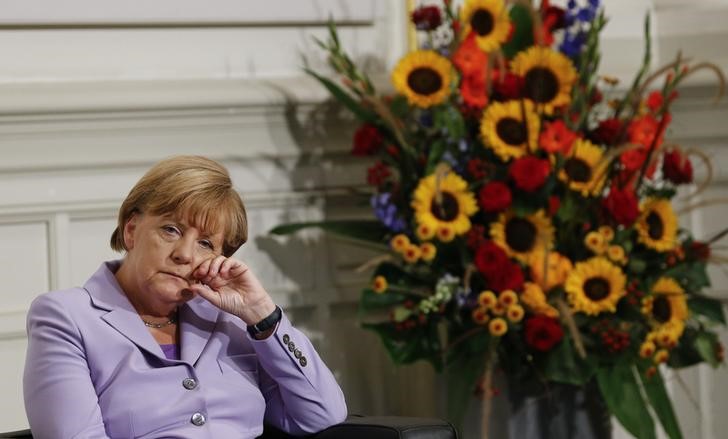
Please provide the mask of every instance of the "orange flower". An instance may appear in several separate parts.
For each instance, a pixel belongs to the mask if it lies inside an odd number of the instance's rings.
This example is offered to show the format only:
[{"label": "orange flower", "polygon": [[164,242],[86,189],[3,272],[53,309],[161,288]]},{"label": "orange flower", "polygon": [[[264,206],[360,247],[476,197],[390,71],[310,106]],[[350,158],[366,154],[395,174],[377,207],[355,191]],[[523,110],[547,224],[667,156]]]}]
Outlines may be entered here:
[{"label": "orange flower", "polygon": [[406,262],[411,263],[415,263],[421,258],[422,252],[419,246],[413,244],[407,246],[402,255]]},{"label": "orange flower", "polygon": [[497,301],[495,294],[491,291],[482,291],[478,297],[478,302],[483,308],[487,309],[493,306]]},{"label": "orange flower", "polygon": [[374,292],[379,294],[383,293],[387,290],[388,286],[388,283],[385,277],[381,276],[376,276],[373,280],[372,284],[372,288]]},{"label": "orange flower", "polygon": [[401,253],[405,251],[410,244],[410,240],[406,235],[402,234],[398,234],[390,240],[390,246],[395,252]]},{"label": "orange flower", "polygon": [[427,262],[431,261],[435,258],[436,254],[436,247],[431,243],[427,242],[420,245],[421,255],[422,260]]},{"label": "orange flower", "polygon": [[490,319],[486,309],[482,307],[480,307],[473,310],[471,315],[474,322],[480,325],[486,325]]},{"label": "orange flower", "polygon": [[[632,143],[639,144],[645,147],[650,147],[653,141],[658,134],[659,122],[651,115],[646,115],[641,117],[640,117],[633,120],[628,129],[629,141]],[[660,138],[659,138],[655,149],[657,149],[662,142],[662,133],[660,133]]]},{"label": "orange flower", "polygon": [[485,73],[483,70],[463,77],[460,88],[462,98],[465,104],[476,108],[481,109],[487,105],[489,100],[487,93],[486,82],[484,77]]},{"label": "orange flower", "polygon": [[512,322],[516,323],[522,320],[525,313],[523,308],[519,305],[512,305],[507,308],[506,313],[508,319]]},{"label": "orange flower", "polygon": [[492,335],[497,336],[501,336],[507,332],[507,322],[502,318],[498,317],[491,320],[489,324],[489,330]]},{"label": "orange flower", "polygon": [[427,224],[419,224],[416,229],[415,233],[420,240],[429,240],[435,236],[435,229],[431,227]]},{"label": "orange flower", "polygon": [[438,229],[436,234],[437,234],[438,239],[442,242],[449,242],[453,240],[455,236],[455,234],[452,228],[448,226],[445,226],[441,225]]},{"label": "orange flower", "polygon": [[555,153],[559,152],[565,155],[569,154],[573,142],[578,138],[577,134],[570,130],[562,120],[557,120],[553,122],[545,124],[545,127],[539,138],[539,144],[542,149],[549,153]]},{"label": "orange flower", "polygon": [[475,74],[480,74],[484,79],[484,74],[488,61],[488,55],[477,46],[475,39],[475,35],[472,31],[462,42],[456,51],[452,59],[453,64],[462,72],[463,76],[469,76]]},{"label": "orange flower", "polygon": [[518,302],[518,298],[515,292],[511,290],[504,290],[499,295],[498,300],[503,306],[508,307],[517,303]]}]

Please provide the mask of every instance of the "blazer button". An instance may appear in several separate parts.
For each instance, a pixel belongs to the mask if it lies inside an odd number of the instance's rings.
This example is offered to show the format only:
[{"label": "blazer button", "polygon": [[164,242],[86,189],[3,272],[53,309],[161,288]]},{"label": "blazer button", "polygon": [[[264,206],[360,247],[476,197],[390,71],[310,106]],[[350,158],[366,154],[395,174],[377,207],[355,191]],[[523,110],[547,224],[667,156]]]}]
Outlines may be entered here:
[{"label": "blazer button", "polygon": [[303,367],[305,367],[307,364],[307,359],[303,356],[302,355],[300,359],[299,357],[299,364]]},{"label": "blazer button", "polygon": [[301,358],[302,354],[302,353],[299,349],[295,349],[294,352],[294,357],[298,359],[299,358]]},{"label": "blazer button", "polygon": [[197,387],[197,383],[195,379],[191,378],[185,378],[182,383],[183,387],[188,390],[192,390],[196,388]]},{"label": "blazer button", "polygon": [[290,340],[290,338],[288,334],[284,334],[282,339],[284,344],[288,344]]},{"label": "blazer button", "polygon": [[291,340],[288,344],[288,349],[290,352],[294,352],[295,348],[295,343],[292,341]]},{"label": "blazer button", "polygon": [[196,426],[202,426],[206,423],[206,419],[204,415],[198,412],[193,414],[191,418],[191,422]]}]

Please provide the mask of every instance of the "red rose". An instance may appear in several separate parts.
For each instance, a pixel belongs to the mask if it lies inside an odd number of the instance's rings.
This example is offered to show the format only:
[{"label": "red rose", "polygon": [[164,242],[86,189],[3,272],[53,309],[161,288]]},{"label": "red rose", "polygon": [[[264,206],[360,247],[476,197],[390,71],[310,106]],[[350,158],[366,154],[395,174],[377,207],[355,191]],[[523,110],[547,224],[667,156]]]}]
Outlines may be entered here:
[{"label": "red rose", "polygon": [[622,122],[616,118],[611,118],[600,122],[599,126],[591,133],[591,139],[596,143],[600,143],[606,145],[613,145],[618,141],[618,137],[622,128]]},{"label": "red rose", "polygon": [[509,172],[510,177],[514,180],[516,187],[528,192],[534,192],[543,186],[550,172],[550,165],[548,160],[538,158],[534,156],[524,156],[513,161],[510,167]]},{"label": "red rose", "polygon": [[510,262],[507,255],[504,250],[492,241],[487,241],[479,246],[475,255],[475,264],[479,271],[486,276],[487,276],[495,272],[502,271]]},{"label": "red rose", "polygon": [[611,216],[618,223],[625,226],[629,226],[636,220],[639,215],[639,209],[637,197],[632,189],[627,186],[623,188],[613,185],[610,189],[608,196],[602,200],[602,206]]},{"label": "red rose", "polygon": [[472,176],[474,180],[482,180],[489,175],[489,169],[492,165],[480,158],[472,158],[467,163],[467,167],[468,173]]},{"label": "red rose", "polygon": [[693,178],[693,172],[692,165],[689,159],[676,150],[672,150],[665,153],[663,157],[663,163],[662,170],[666,179],[677,185],[682,184],[688,184],[692,182]]},{"label": "red rose", "polygon": [[358,128],[354,135],[352,154],[358,156],[366,156],[375,154],[382,144],[383,138],[379,130],[372,124],[365,123]]},{"label": "red rose", "polygon": [[497,292],[508,290],[518,291],[521,290],[524,282],[524,275],[521,268],[518,264],[508,260],[506,264],[499,270],[486,274],[485,277],[491,289]]},{"label": "red rose", "polygon": [[499,181],[491,181],[482,188],[479,193],[479,202],[485,212],[498,212],[504,210],[510,206],[512,201],[511,191],[507,185]]},{"label": "red rose", "polygon": [[562,340],[564,333],[562,328],[557,319],[552,318],[545,316],[539,315],[529,318],[525,323],[525,333],[526,343],[531,347],[539,351],[544,352],[551,350],[557,344]]},{"label": "red rose", "polygon": [[413,12],[411,17],[413,22],[418,30],[432,31],[441,25],[442,21],[440,9],[436,6],[424,6],[418,8]]}]

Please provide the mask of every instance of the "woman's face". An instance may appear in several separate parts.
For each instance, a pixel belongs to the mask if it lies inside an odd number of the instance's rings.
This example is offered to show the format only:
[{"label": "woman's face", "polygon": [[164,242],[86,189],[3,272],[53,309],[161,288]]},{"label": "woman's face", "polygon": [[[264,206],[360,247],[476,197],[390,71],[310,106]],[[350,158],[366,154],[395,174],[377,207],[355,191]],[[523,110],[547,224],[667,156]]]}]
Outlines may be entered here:
[{"label": "woman's face", "polygon": [[136,214],[125,224],[124,237],[127,250],[127,255],[123,263],[130,274],[128,287],[132,288],[153,306],[167,306],[183,303],[193,297],[187,287],[193,282],[192,273],[203,261],[214,258],[222,253],[223,241],[223,232],[208,233],[199,229],[187,221],[171,215]]}]

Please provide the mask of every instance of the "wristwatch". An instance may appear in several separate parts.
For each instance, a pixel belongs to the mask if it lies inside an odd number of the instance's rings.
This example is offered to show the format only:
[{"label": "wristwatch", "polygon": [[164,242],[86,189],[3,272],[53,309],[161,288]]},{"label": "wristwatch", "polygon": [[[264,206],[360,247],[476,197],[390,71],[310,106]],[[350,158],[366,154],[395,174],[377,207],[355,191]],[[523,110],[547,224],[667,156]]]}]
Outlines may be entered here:
[{"label": "wristwatch", "polygon": [[259,322],[253,325],[248,325],[247,330],[252,337],[254,337],[268,330],[273,327],[281,320],[282,316],[282,311],[280,307],[276,305],[275,310],[268,316]]}]

